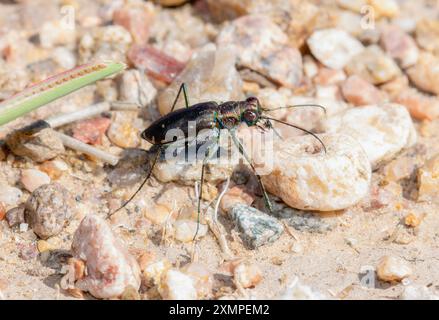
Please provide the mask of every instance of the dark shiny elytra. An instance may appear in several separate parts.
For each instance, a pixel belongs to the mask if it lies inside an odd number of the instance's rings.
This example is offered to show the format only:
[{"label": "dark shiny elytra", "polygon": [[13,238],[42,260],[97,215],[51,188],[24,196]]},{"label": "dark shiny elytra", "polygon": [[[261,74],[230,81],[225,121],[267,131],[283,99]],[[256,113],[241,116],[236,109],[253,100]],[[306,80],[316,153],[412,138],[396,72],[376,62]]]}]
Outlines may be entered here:
[{"label": "dark shiny elytra", "polygon": [[[194,123],[196,129],[195,134],[197,135],[201,130],[214,128],[217,124],[215,122],[215,113],[218,113],[218,118],[223,119],[226,126],[228,122],[233,121],[233,117],[228,117],[229,114],[239,115],[241,109],[244,105],[245,102],[241,101],[230,101],[219,105],[215,102],[205,102],[193,105],[188,108],[176,110],[156,120],[146,129],[142,133],[142,138],[155,145],[170,143],[174,141],[172,135],[166,139],[166,133],[172,129],[177,129],[182,130],[186,138],[188,136],[189,126]],[[238,123],[234,123],[233,126]]]}]

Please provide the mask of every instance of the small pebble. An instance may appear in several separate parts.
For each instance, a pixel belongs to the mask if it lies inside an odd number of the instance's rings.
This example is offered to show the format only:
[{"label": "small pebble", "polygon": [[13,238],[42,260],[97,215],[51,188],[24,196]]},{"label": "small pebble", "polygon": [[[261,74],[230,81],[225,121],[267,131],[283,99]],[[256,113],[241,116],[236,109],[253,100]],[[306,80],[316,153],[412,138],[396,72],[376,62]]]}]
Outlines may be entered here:
[{"label": "small pebble", "polygon": [[406,226],[410,227],[415,228],[419,226],[421,222],[421,220],[419,217],[412,213],[410,213],[404,218],[404,222]]},{"label": "small pebble", "polygon": [[148,39],[149,35],[149,29],[153,22],[155,17],[155,13],[154,6],[150,3],[134,3],[128,3],[115,10],[113,14],[113,23],[122,26],[130,32],[132,36],[135,43],[142,44],[146,43]]},{"label": "small pebble", "polygon": [[82,221],[74,235],[72,245],[72,250],[74,257],[85,262],[87,272],[86,276],[76,282],[75,286],[81,290],[90,292],[95,298],[114,298],[123,294],[127,287],[131,286],[137,291],[140,286],[140,269],[136,260],[127,250],[125,246],[113,233],[110,227],[106,221],[94,215],[88,215]]},{"label": "small pebble", "polygon": [[400,296],[400,299],[405,300],[439,300],[439,296],[438,294],[434,294],[430,289],[425,286],[409,285],[404,288],[404,290]]},{"label": "small pebble", "polygon": [[439,58],[431,54],[426,52],[422,52],[419,57],[417,63],[406,71],[410,79],[414,84],[415,86],[424,91],[437,95],[439,95]]},{"label": "small pebble", "polygon": [[213,287],[214,281],[214,277],[212,273],[205,265],[198,262],[193,262],[183,267],[182,272],[191,277],[194,281],[198,299],[205,299],[209,298],[212,294]]},{"label": "small pebble", "polygon": [[415,34],[416,36],[416,40],[420,47],[436,55],[439,53],[439,21],[436,19],[423,18],[418,20],[416,24]]},{"label": "small pebble", "polygon": [[138,146],[140,142],[140,136],[137,128],[132,124],[135,124],[137,120],[137,112],[119,111],[121,112],[115,112],[112,122],[107,132],[107,135],[111,142],[117,146],[123,148],[134,148]]},{"label": "small pebble", "polygon": [[[175,233],[175,238],[182,242],[191,242],[194,240],[194,236],[197,234],[197,240],[203,237],[207,234],[208,228],[205,224],[199,224],[195,221],[183,219],[182,220],[178,220],[174,223]],[[198,229],[198,233],[196,233],[197,229],[197,225],[199,225]]]},{"label": "small pebble", "polygon": [[137,69],[144,70],[149,77],[163,82],[169,85],[174,80],[177,75],[181,73],[185,66],[184,63],[177,60],[163,52],[158,50],[151,46],[147,45],[139,46],[136,45],[131,47],[127,54],[128,58],[134,65]]},{"label": "small pebble", "polygon": [[253,264],[247,263],[243,262],[245,263],[241,263],[235,267],[233,272],[234,278],[235,283],[239,286],[243,288],[253,288],[262,281],[263,277],[262,272],[259,267]]},{"label": "small pebble", "polygon": [[252,204],[255,199],[254,194],[247,190],[246,186],[242,185],[238,185],[230,188],[224,195],[220,203],[220,207],[222,211],[227,213],[238,203],[244,204],[248,206]]},{"label": "small pebble", "polygon": [[413,38],[407,34],[397,27],[393,26],[389,26],[384,28],[382,32],[381,39],[381,45],[390,57],[394,58],[399,64],[402,68],[406,68],[412,66],[418,61],[419,51]]},{"label": "small pebble", "polygon": [[418,201],[430,201],[437,202],[439,189],[439,154],[436,154],[425,162],[424,166],[421,167],[418,171],[417,178],[419,187],[418,192]]},{"label": "small pebble", "polygon": [[384,96],[382,92],[373,85],[356,75],[352,75],[341,84],[341,89],[343,96],[347,102],[351,103],[356,106],[375,104],[383,102]]},{"label": "small pebble", "polygon": [[51,180],[55,180],[59,179],[62,175],[63,173],[67,171],[69,167],[68,166],[64,161],[60,160],[51,160],[43,162],[39,167],[39,170],[44,172],[45,173],[49,176]]},{"label": "small pebble", "polygon": [[20,223],[19,227],[19,231],[22,233],[24,233],[28,231],[29,227],[30,226],[26,223]]},{"label": "small pebble", "polygon": [[412,273],[412,269],[410,267],[405,261],[404,259],[398,257],[392,256],[385,256],[380,259],[376,269],[377,275],[380,280],[390,282],[395,282],[393,281],[399,282],[405,278],[409,277]]},{"label": "small pebble", "polygon": [[406,90],[402,90],[394,99],[394,102],[403,105],[407,108],[409,112],[412,117],[418,120],[431,120],[439,118],[439,99],[438,97],[425,94],[413,88],[407,88]]},{"label": "small pebble", "polygon": [[139,70],[135,69],[131,69],[133,70],[128,70],[123,73],[120,80],[119,87],[120,100],[130,102],[140,103],[141,106],[147,106],[153,101],[157,94],[157,90],[146,76],[142,76]]},{"label": "small pebble", "polygon": [[85,120],[75,123],[73,130],[73,137],[85,143],[93,145],[102,144],[102,138],[107,130],[111,123],[110,119],[103,117],[99,117],[92,119]]},{"label": "small pebble", "polygon": [[27,261],[32,260],[33,260],[38,256],[38,252],[36,246],[33,244],[18,244],[17,246],[19,250],[19,252],[18,254],[20,258]]},{"label": "small pebble", "polygon": [[37,247],[39,252],[42,253],[46,251],[52,250],[52,247],[47,241],[43,240],[39,240],[37,243]]},{"label": "small pebble", "polygon": [[297,276],[291,282],[286,288],[284,292],[277,299],[284,300],[322,300],[327,298],[322,294],[313,290],[312,288],[301,283]]},{"label": "small pebble", "polygon": [[195,287],[195,282],[193,278],[179,271],[174,269],[170,269],[163,274],[158,288],[159,292],[164,300],[197,300],[197,291]]},{"label": "small pebble", "polygon": [[25,219],[24,218],[24,210],[25,210],[24,206],[20,206],[11,209],[6,212],[6,219],[8,223],[9,227],[11,227],[11,228],[21,224],[24,223]]},{"label": "small pebble", "polygon": [[22,191],[20,189],[13,187],[8,186],[7,184],[1,183],[0,184],[0,202],[4,203],[6,205],[16,205],[20,199],[22,195]]},{"label": "small pebble", "polygon": [[[216,47],[213,43],[203,47],[193,56],[184,69],[167,88],[158,94],[158,109],[162,115],[167,114],[171,109],[173,102],[182,83],[185,83],[190,94],[190,103],[202,101],[215,101],[238,100],[243,98],[241,78],[235,68],[236,58],[235,53],[230,48]],[[175,109],[184,108],[184,99],[181,99],[176,105]]]},{"label": "small pebble", "polygon": [[276,241],[282,233],[284,229],[283,225],[278,220],[263,212],[251,207],[239,203],[234,206],[231,212],[231,216],[236,222],[241,232],[241,236],[248,246],[254,249],[263,245]]},{"label": "small pebble", "polygon": [[343,30],[339,29],[325,29],[314,31],[307,41],[309,47],[314,57],[327,67],[335,69],[341,69],[350,61],[352,57],[358,54],[364,50],[363,45],[356,39]]},{"label": "small pebble", "polygon": [[25,219],[36,234],[42,239],[46,239],[52,236],[59,234],[62,230],[67,222],[72,218],[72,207],[73,201],[70,197],[69,191],[61,185],[57,183],[52,184],[45,184],[35,190],[28,199],[25,206]]},{"label": "small pebble", "polygon": [[380,47],[376,45],[371,45],[363,51],[352,58],[345,68],[346,72],[350,75],[356,74],[365,80],[375,85],[387,82],[395,78],[401,74],[401,71],[396,63],[392,58],[382,51]]},{"label": "small pebble", "polygon": [[50,178],[46,173],[36,169],[26,169],[21,171],[21,182],[27,191],[32,192],[38,188],[43,185],[48,184],[52,181]]},{"label": "small pebble", "polygon": [[303,72],[302,59],[301,55],[297,48],[289,46],[287,36],[267,15],[255,14],[237,18],[223,28],[217,38],[217,43],[219,47],[224,47],[233,46],[238,55],[238,64],[247,67],[260,73],[284,86],[293,88],[299,85],[302,79]]},{"label": "small pebble", "polygon": [[14,131],[6,137],[6,143],[13,153],[20,156],[28,157],[37,162],[42,162],[53,158],[65,151],[63,144],[57,134],[43,121],[38,121],[24,128]]}]

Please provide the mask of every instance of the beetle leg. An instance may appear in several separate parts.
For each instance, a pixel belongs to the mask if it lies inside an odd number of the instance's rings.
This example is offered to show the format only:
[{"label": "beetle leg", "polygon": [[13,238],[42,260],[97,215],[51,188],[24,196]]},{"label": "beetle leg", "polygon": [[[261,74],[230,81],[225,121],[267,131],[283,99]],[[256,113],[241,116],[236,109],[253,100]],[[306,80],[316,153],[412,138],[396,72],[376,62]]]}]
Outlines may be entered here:
[{"label": "beetle leg", "polygon": [[256,172],[256,170],[249,157],[245,151],[241,143],[236,136],[233,130],[229,130],[229,132],[231,136],[234,143],[238,149],[239,151],[244,157],[252,169],[254,173],[257,178],[259,184],[262,191],[265,205],[267,208],[271,213],[273,212],[273,208],[264,185],[262,182],[261,177]]},{"label": "beetle leg", "polygon": [[176,97],[174,101],[170,112],[174,111],[174,109],[181,93],[182,91],[185,100],[185,104],[186,108],[189,108],[189,102],[186,85],[185,83],[182,83],[179,89]]},{"label": "beetle leg", "polygon": [[110,218],[113,214],[117,212],[123,208],[130,202],[131,202],[138,193],[143,187],[150,177],[153,171],[154,167],[157,162],[158,158],[159,158],[162,151],[163,150],[161,144],[158,149],[156,154],[155,154],[151,168],[146,177],[134,194],[125,202],[123,203],[124,204],[114,211],[108,214],[107,218]]},{"label": "beetle leg", "polygon": [[201,206],[202,194],[204,179],[205,165],[206,167],[207,162],[213,155],[218,149],[218,145],[219,135],[217,132],[217,134],[214,138],[214,142],[210,145],[207,147],[207,151],[203,160],[201,171],[200,188],[198,197],[197,210],[197,227],[193,240],[194,242],[196,238],[199,230],[200,217],[201,211]]}]

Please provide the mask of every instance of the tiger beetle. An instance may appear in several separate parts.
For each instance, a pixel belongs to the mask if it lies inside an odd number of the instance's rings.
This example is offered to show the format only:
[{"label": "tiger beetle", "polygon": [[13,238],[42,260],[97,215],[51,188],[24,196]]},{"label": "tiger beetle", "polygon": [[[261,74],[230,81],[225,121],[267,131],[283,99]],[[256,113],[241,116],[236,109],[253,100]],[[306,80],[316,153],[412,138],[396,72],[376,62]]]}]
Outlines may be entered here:
[{"label": "tiger beetle", "polygon": [[[326,110],[323,106],[316,104],[302,104],[270,109],[263,109],[257,97],[250,97],[242,101],[229,101],[219,104],[212,101],[199,103],[194,105],[190,105],[187,92],[186,85],[183,83],[180,87],[174,101],[170,112],[152,123],[149,127],[142,132],[141,137],[159,148],[153,159],[151,167],[146,177],[134,194],[118,209],[111,213],[111,215],[123,208],[134,198],[151,176],[154,167],[162,151],[171,143],[176,142],[175,139],[169,139],[166,134],[168,130],[177,129],[181,129],[187,138],[190,123],[195,123],[196,133],[202,130],[208,129],[212,129],[215,133],[213,138],[214,142],[207,147],[206,153],[202,163],[200,185],[197,208],[198,222],[200,218],[200,207],[201,203],[205,168],[207,161],[214,155],[217,150],[220,130],[227,130],[239,152],[248,163],[255,175],[262,192],[263,197],[266,208],[271,212],[273,211],[272,205],[260,176],[256,172],[255,168],[234,131],[244,122],[248,127],[256,127],[263,131],[267,129],[274,129],[271,121],[273,121],[295,128],[313,136],[323,147],[323,149],[326,153],[326,147],[320,138],[313,133],[301,127],[276,119],[266,116],[265,112],[287,108],[300,107],[317,107],[322,109],[326,114]],[[183,93],[186,108],[174,110],[181,93]],[[195,239],[198,232],[198,225],[194,238]]]}]

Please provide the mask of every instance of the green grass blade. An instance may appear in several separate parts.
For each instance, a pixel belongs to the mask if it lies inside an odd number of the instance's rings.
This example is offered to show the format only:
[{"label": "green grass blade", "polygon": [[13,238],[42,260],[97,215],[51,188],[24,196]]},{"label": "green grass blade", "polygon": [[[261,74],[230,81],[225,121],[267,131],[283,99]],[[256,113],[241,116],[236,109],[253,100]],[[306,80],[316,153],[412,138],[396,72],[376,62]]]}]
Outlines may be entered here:
[{"label": "green grass blade", "polygon": [[8,99],[0,103],[0,126],[5,124],[19,117],[53,101],[99,80],[119,72],[125,68],[125,64],[118,62],[113,62],[100,62],[83,65],[56,75],[29,87]]}]

